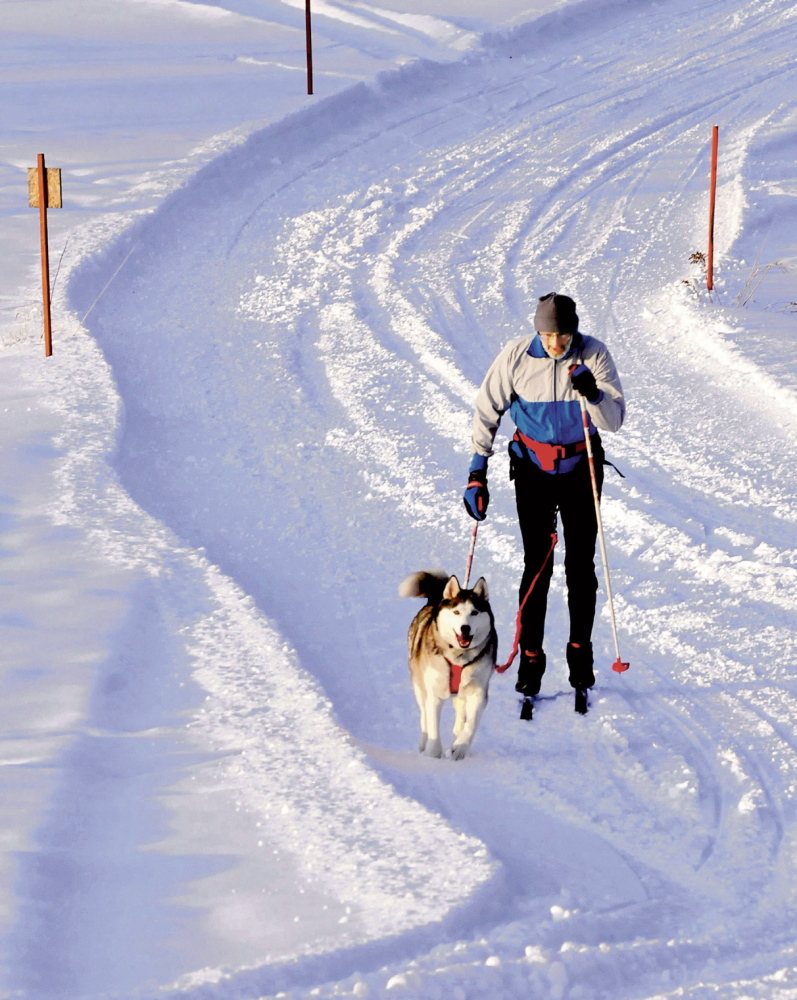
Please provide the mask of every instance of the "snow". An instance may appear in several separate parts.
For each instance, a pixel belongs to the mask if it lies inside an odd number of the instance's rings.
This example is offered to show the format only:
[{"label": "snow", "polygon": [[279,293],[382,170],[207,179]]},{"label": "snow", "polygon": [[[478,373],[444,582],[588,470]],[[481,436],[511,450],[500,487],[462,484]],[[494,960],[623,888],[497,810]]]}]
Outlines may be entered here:
[{"label": "snow", "polygon": [[[617,998],[790,997],[797,989],[793,943],[797,693],[793,681],[796,576],[794,302],[794,6],[782,0],[627,5],[593,0],[568,5],[332,2],[316,6],[318,98],[302,95],[302,36],[295,3],[18,0],[0,6],[10,104],[0,181],[3,239],[2,489],[4,856],[0,868],[5,994],[35,998],[356,996]],[[595,627],[600,672],[588,716],[575,716],[564,669],[564,579],[557,554],[546,643],[550,665],[533,724],[520,723],[510,674],[496,678],[472,756],[457,765],[416,755],[417,713],[406,673],[405,633],[415,608],[395,596],[400,579],[425,565],[462,570],[470,531],[460,501],[474,390],[500,345],[524,330],[535,297],[554,288],[577,298],[583,329],[609,342],[629,396],[629,423],[606,447],[627,478],[608,476],[603,507],[627,674],[616,676],[606,609]],[[24,207],[25,168],[40,150],[64,170],[65,211],[51,213],[54,267],[66,243],[55,298],[55,357],[43,361],[36,308],[35,215]],[[490,465],[491,513],[479,535],[475,568],[490,584],[503,651],[510,645],[521,556],[502,449]],[[720,124],[716,293],[709,298],[691,254],[704,248],[710,126]]]}]

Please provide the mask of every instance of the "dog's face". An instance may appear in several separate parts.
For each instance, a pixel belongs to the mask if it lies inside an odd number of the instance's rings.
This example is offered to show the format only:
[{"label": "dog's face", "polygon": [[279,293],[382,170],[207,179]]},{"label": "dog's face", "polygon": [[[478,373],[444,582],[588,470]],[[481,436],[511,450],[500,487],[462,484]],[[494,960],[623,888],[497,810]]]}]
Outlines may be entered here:
[{"label": "dog's face", "polygon": [[478,648],[486,642],[493,628],[493,618],[488,599],[487,585],[484,578],[480,578],[471,590],[462,590],[456,577],[452,576],[447,582],[437,616],[437,625],[440,638],[454,649]]}]

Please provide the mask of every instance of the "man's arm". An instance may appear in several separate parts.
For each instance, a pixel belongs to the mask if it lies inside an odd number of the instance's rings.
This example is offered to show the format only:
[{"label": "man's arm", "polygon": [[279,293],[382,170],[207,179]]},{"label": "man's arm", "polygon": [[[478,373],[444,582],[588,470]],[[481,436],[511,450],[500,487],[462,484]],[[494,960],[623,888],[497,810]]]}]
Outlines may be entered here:
[{"label": "man's arm", "polygon": [[468,514],[478,521],[484,520],[489,502],[489,493],[487,483],[487,463],[493,452],[493,442],[502,416],[512,401],[512,373],[520,341],[513,341],[502,350],[491,366],[477,394],[473,424],[472,443],[473,454],[470,466],[468,482],[463,499]]},{"label": "man's arm", "polygon": [[587,410],[594,425],[600,430],[615,432],[622,426],[625,414],[625,402],[622,388],[616,367],[609,351],[603,345],[593,357],[584,362],[592,372],[601,395],[595,403],[587,402]]},{"label": "man's arm", "polygon": [[503,414],[509,407],[513,399],[513,389],[512,376],[518,353],[524,346],[517,341],[512,341],[501,351],[489,369],[477,394],[473,421],[472,438],[472,447],[474,454],[488,458],[492,456],[494,439]]}]

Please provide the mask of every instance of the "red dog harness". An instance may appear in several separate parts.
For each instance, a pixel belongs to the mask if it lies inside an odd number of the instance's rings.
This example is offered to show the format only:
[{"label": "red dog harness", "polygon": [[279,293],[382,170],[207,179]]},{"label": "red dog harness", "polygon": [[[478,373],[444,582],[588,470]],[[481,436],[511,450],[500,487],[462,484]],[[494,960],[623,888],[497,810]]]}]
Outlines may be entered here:
[{"label": "red dog harness", "polygon": [[451,694],[457,694],[459,691],[461,680],[461,675],[464,667],[470,665],[468,664],[462,665],[454,664],[446,658],[449,668],[449,690]]}]

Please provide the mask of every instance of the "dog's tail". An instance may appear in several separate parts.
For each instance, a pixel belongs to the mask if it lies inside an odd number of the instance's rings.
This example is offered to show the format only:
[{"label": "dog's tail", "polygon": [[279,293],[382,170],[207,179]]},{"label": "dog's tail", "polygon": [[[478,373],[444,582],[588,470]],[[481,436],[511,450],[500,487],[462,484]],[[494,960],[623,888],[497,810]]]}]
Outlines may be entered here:
[{"label": "dog's tail", "polygon": [[426,598],[428,604],[438,604],[442,599],[443,592],[450,577],[446,572],[440,569],[435,569],[413,573],[404,579],[399,586],[399,597],[421,597]]}]

